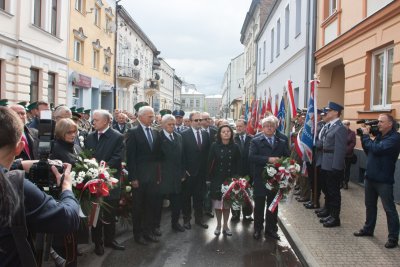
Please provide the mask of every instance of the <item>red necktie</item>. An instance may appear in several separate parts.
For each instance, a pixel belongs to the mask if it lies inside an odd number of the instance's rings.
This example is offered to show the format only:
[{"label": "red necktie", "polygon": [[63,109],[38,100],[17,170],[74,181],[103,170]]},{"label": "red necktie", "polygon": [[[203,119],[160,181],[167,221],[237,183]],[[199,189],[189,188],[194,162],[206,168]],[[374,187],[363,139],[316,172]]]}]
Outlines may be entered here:
[{"label": "red necktie", "polygon": [[30,159],[30,153],[29,144],[24,134],[23,134],[21,138],[22,142],[23,140],[25,144],[24,147],[24,149],[26,153],[27,154],[29,159]]}]

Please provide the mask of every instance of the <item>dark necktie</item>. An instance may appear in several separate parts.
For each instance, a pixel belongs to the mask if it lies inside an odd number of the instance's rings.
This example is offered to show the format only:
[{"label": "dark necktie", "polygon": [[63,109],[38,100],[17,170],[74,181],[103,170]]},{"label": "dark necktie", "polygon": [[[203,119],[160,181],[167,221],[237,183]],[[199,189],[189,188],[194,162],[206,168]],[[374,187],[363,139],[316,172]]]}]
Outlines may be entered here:
[{"label": "dark necktie", "polygon": [[153,141],[152,136],[150,130],[150,128],[148,127],[146,127],[146,133],[149,144],[151,149],[153,148]]},{"label": "dark necktie", "polygon": [[169,134],[170,139],[173,143],[174,139],[173,136],[171,135],[173,134]]},{"label": "dark necktie", "polygon": [[100,139],[103,134],[103,132],[98,132],[98,141]]},{"label": "dark necktie", "polygon": [[242,149],[243,148],[245,143],[244,136],[242,135],[240,136],[241,144]]},{"label": "dark necktie", "polygon": [[200,149],[201,147],[201,143],[200,130],[197,130],[197,144]]},{"label": "dark necktie", "polygon": [[177,132],[180,133],[180,126],[177,126]]},{"label": "dark necktie", "polygon": [[269,137],[267,138],[270,145],[272,146],[273,145],[273,141],[271,137]]}]

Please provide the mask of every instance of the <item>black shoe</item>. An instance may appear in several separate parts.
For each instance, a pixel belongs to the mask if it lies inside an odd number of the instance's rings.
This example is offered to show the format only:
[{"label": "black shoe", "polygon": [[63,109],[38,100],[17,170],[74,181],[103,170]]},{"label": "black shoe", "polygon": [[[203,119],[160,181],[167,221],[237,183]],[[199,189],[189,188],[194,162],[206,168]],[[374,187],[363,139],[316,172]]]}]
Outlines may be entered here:
[{"label": "black shoe", "polygon": [[255,220],[250,216],[246,216],[242,219],[244,220],[242,221],[251,222]]},{"label": "black shoe", "polygon": [[278,240],[280,240],[280,237],[277,232],[273,231],[265,231],[265,235],[266,239],[268,237]]},{"label": "black shoe", "polygon": [[298,191],[300,190],[296,191],[295,190],[294,195],[299,196],[300,195],[300,191]]},{"label": "black shoe", "polygon": [[305,206],[308,205],[313,204],[312,200],[309,201],[302,204]]},{"label": "black shoe", "polygon": [[173,226],[171,226],[174,231],[179,232],[185,232],[185,228],[181,225],[178,223],[174,224],[171,225]]},{"label": "black shoe", "polygon": [[296,200],[299,202],[307,202],[311,200],[308,198],[300,197],[300,198]]},{"label": "black shoe", "polygon": [[153,234],[149,234],[147,235],[143,235],[143,238],[147,241],[157,243],[159,242],[159,239],[155,236]]},{"label": "black shoe", "polygon": [[205,215],[211,218],[214,218],[214,214],[211,212],[206,212]]},{"label": "black shoe", "polygon": [[94,249],[95,254],[100,256],[104,255],[104,248],[102,244],[98,243],[96,243],[95,246],[95,251]]},{"label": "black shoe", "polygon": [[389,239],[385,244],[385,248],[394,248],[398,246],[398,240],[394,239]]},{"label": "black shoe", "polygon": [[239,222],[240,220],[240,216],[232,216],[231,219],[232,222]]},{"label": "black shoe", "polygon": [[185,222],[183,226],[185,229],[190,230],[191,229],[191,225],[190,222]]},{"label": "black shoe", "polygon": [[256,230],[253,235],[253,237],[255,240],[259,240],[261,237],[261,231],[257,230]]},{"label": "black shoe", "polygon": [[327,211],[329,210],[325,210],[325,211],[318,213],[317,214],[318,219],[319,218],[323,218],[328,216],[331,214]]},{"label": "black shoe", "polygon": [[135,242],[141,245],[147,246],[148,244],[148,242],[141,236],[135,236],[134,239]]},{"label": "black shoe", "polygon": [[162,236],[162,234],[160,228],[156,228],[152,231],[154,236]]},{"label": "black shoe", "polygon": [[329,228],[340,226],[340,219],[338,218],[331,217],[329,220],[323,223],[323,226]]},{"label": "black shoe", "polygon": [[321,218],[319,222],[322,223],[324,223],[330,220],[330,218],[332,218],[329,214],[328,216]]},{"label": "black shoe", "polygon": [[105,247],[109,247],[114,249],[115,250],[125,250],[125,246],[122,245],[117,242],[118,241],[113,240],[113,241],[109,243],[107,242],[105,243]]},{"label": "black shoe", "polygon": [[196,219],[195,224],[200,226],[201,227],[205,229],[208,229],[208,225],[205,223],[199,220],[197,220]]},{"label": "black shoe", "polygon": [[370,233],[364,230],[365,229],[361,229],[358,231],[353,233],[353,235],[357,237],[368,236],[373,236],[373,233]]},{"label": "black shoe", "polygon": [[321,207],[323,208],[319,208],[314,211],[316,215],[317,214],[327,210],[325,207]]},{"label": "black shoe", "polygon": [[306,210],[307,209],[316,209],[320,207],[317,203],[317,205],[314,205],[313,203],[309,203],[311,204],[305,205]]}]

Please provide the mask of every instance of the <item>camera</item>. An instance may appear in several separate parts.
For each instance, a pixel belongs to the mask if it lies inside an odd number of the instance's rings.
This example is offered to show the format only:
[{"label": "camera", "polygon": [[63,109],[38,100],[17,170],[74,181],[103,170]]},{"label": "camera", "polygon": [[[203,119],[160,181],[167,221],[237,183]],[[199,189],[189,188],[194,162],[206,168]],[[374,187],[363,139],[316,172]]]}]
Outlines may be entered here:
[{"label": "camera", "polygon": [[[376,120],[369,120],[364,119],[356,121],[357,124],[362,124],[370,126],[369,133],[374,136],[377,136],[379,132],[378,123],[380,121]],[[363,134],[362,128],[357,128],[356,131],[357,135],[362,136]]]}]

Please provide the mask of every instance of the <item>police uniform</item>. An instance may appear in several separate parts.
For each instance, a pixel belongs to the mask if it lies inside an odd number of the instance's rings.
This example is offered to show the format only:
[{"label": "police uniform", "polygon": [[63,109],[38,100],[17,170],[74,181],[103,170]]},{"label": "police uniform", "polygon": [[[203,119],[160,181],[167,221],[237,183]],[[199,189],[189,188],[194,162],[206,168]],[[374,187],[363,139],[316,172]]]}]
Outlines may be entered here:
[{"label": "police uniform", "polygon": [[[184,126],[183,123],[181,125],[177,125],[176,124],[175,129],[174,131],[178,133],[182,133],[185,130],[189,128],[189,127]],[[174,110],[172,113],[173,116],[178,117],[184,118],[183,117],[185,116],[185,112],[182,110]]]}]

